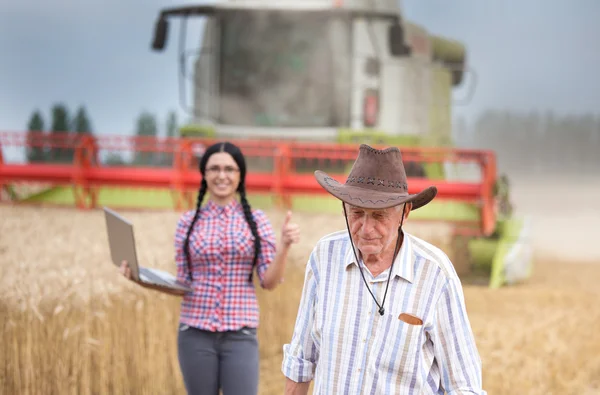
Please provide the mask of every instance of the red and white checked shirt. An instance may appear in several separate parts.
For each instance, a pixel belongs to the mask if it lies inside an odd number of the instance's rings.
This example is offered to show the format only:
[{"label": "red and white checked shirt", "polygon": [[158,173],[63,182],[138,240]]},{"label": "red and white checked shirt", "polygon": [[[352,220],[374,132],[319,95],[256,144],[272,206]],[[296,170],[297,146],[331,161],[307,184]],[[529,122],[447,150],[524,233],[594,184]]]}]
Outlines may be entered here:
[{"label": "red and white checked shirt", "polygon": [[[186,294],[182,300],[180,316],[180,323],[201,329],[212,331],[220,331],[237,330],[245,326],[257,328],[259,320],[259,309],[254,286],[249,280],[254,256],[254,237],[245,219],[242,205],[236,200],[223,207],[209,200],[206,205],[202,208],[189,239],[189,247],[193,278],[191,285],[194,291]],[[263,211],[257,209],[252,211],[261,241],[261,251],[257,263],[257,272],[259,281],[262,287],[265,272],[275,256],[275,236],[270,222]],[[190,285],[190,278],[183,248],[187,231],[193,219],[195,211],[191,210],[181,216],[177,225],[175,237],[175,250],[178,280]]]}]

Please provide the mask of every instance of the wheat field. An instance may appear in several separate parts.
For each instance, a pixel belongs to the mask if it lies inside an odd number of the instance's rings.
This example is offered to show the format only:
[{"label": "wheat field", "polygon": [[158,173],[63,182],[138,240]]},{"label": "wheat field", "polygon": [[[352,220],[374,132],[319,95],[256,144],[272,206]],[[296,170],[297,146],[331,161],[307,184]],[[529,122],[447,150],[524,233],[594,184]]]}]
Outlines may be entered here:
[{"label": "wheat field", "polygon": [[[98,210],[91,211],[0,205],[0,321],[1,325],[0,394],[185,394],[177,360],[176,341],[179,298],[140,288],[120,277],[110,260],[103,214]],[[600,300],[596,279],[600,274],[600,265],[562,261],[560,257],[539,256],[536,264],[534,277],[526,284],[497,290],[465,285],[466,304],[483,362],[484,385],[489,394],[600,394],[600,335],[596,329],[600,321],[600,309],[594,308]],[[301,243],[292,249],[284,283],[274,291],[258,290],[261,315],[259,338],[261,361],[260,394],[282,394],[284,379],[280,371],[283,344],[290,339],[302,286],[303,267],[313,245],[320,236],[345,226],[341,216],[297,214],[292,218],[303,230]],[[179,214],[175,212],[124,212],[135,224],[140,259],[147,265],[174,272],[172,237]],[[277,231],[283,218],[282,212],[268,211],[273,225]],[[415,233],[426,232],[421,236],[441,239],[443,235],[431,233],[436,227],[426,231],[414,225]]]}]

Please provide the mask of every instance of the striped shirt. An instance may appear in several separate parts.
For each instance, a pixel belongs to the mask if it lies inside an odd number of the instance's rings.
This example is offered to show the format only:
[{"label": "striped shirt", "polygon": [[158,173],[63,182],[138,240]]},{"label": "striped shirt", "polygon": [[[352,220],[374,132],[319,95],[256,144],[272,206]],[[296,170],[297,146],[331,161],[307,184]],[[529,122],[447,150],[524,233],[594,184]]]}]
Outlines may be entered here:
[{"label": "striped shirt", "polygon": [[[350,244],[348,232],[344,230],[326,236],[319,241],[309,257],[301,301],[291,342],[283,347],[282,373],[295,382],[314,381],[314,394],[445,394],[487,394],[482,388],[481,362],[467,315],[461,284],[449,259],[441,250],[422,240],[406,233],[394,265],[382,317],[378,312],[378,308],[363,281]],[[381,305],[390,268],[374,278],[361,260],[364,276]],[[409,313],[422,319],[423,325],[407,324],[399,319],[400,313]]]},{"label": "striped shirt", "polygon": [[[196,328],[212,331],[220,331],[237,330],[245,326],[254,328],[258,327],[259,309],[253,283],[249,281],[254,255],[254,238],[244,216],[243,208],[239,202],[235,200],[222,207],[209,200],[201,210],[189,239],[189,246],[193,277],[191,284],[194,291],[186,294],[181,302],[180,322]],[[257,263],[257,273],[261,286],[264,279],[264,274],[275,255],[275,236],[269,220],[262,210],[253,210],[253,214],[261,241],[262,250]],[[190,285],[190,276],[183,249],[186,235],[195,213],[193,209],[183,214],[178,221],[174,240],[178,280]]]}]

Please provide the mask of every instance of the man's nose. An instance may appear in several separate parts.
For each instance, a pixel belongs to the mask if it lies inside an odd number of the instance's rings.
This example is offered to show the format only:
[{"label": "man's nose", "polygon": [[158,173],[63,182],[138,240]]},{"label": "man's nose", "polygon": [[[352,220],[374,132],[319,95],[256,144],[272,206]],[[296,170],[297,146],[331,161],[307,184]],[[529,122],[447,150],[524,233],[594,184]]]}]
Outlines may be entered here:
[{"label": "man's nose", "polygon": [[366,234],[372,233],[371,232],[374,226],[373,221],[369,216],[365,216],[361,227],[361,233]]}]

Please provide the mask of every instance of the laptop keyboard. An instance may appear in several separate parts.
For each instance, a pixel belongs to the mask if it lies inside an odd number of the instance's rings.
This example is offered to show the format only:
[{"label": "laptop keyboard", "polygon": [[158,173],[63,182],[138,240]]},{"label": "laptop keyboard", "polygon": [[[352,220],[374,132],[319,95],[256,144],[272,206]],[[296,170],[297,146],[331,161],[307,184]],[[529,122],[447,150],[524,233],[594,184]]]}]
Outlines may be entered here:
[{"label": "laptop keyboard", "polygon": [[145,268],[139,268],[139,275],[141,280],[148,283],[158,285],[169,285],[164,283],[161,279],[156,276],[150,271]]}]

